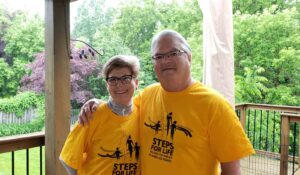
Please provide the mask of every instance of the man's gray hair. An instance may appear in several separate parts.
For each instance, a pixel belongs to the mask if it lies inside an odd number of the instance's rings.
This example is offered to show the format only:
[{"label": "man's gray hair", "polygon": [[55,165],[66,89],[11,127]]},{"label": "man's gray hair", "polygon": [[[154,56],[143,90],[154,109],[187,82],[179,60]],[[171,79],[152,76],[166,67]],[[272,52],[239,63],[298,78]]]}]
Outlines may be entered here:
[{"label": "man's gray hair", "polygon": [[152,40],[151,47],[151,53],[153,54],[154,47],[160,39],[160,38],[168,36],[170,36],[174,38],[179,41],[182,45],[180,49],[182,49],[189,54],[191,54],[191,49],[185,38],[179,33],[173,30],[167,29],[165,30],[164,30],[155,35]]}]

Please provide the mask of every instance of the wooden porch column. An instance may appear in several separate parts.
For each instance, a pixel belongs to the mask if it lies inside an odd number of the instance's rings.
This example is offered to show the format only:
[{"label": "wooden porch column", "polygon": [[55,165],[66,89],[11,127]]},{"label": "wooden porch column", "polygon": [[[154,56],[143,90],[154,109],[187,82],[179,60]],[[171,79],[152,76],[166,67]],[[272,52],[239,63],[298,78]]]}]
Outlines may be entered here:
[{"label": "wooden porch column", "polygon": [[281,115],[281,135],[281,140],[280,151],[281,149],[280,156],[280,175],[288,175],[288,164],[289,146],[289,117],[284,115]]},{"label": "wooden porch column", "polygon": [[45,137],[45,143],[46,175],[62,175],[66,173],[59,160],[59,155],[70,128],[70,76],[69,43],[69,0],[45,0],[45,42],[46,58],[45,79],[46,102]]}]

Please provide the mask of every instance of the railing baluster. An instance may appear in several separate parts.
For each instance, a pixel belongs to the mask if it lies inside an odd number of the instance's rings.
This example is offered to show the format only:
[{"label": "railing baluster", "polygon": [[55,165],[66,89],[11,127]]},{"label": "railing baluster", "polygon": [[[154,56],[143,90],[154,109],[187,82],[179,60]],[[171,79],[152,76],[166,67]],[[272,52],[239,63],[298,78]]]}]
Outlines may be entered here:
[{"label": "railing baluster", "polygon": [[26,174],[29,175],[29,150],[27,147],[26,152]]},{"label": "railing baluster", "polygon": [[268,132],[269,118],[269,110],[267,110],[267,120],[266,133],[266,146],[265,144],[266,149],[264,150],[268,151],[268,144],[269,146],[268,141]]},{"label": "railing baluster", "polygon": [[12,160],[12,175],[14,175],[14,151],[10,152],[12,153],[12,158],[11,156]]},{"label": "railing baluster", "polygon": [[43,167],[42,164],[43,163],[42,156],[42,146],[40,146],[40,175],[44,174],[43,173],[42,168]]},{"label": "railing baluster", "polygon": [[276,128],[275,121],[276,123],[275,116],[275,112],[274,110],[273,123],[273,153],[275,150],[275,126]]},{"label": "railing baluster", "polygon": [[[282,136],[282,127],[280,127],[280,143],[282,143],[282,138],[281,140]],[[279,153],[281,153],[281,145],[279,143]],[[280,121],[280,126],[282,126],[282,117]]]},{"label": "railing baluster", "polygon": [[261,109],[260,118],[260,130],[259,143],[259,148],[261,151],[262,139],[262,111]]},{"label": "railing baluster", "polygon": [[294,125],[293,132],[294,139],[293,137],[293,168],[292,166],[293,173],[291,174],[294,174],[295,170],[295,166],[294,168],[295,163],[295,159],[296,145],[296,136],[297,136],[296,132],[297,134],[296,130],[296,126],[297,126],[295,121]]},{"label": "railing baluster", "polygon": [[249,139],[251,138],[250,131],[250,109],[248,109],[248,113],[247,118],[248,116],[248,123],[247,121],[248,125],[247,128],[247,132]]},{"label": "railing baluster", "polygon": [[255,145],[257,144],[255,144],[256,130],[256,108],[254,111],[254,125],[253,129],[254,127],[253,132],[254,132],[253,135],[253,147],[256,148]]}]

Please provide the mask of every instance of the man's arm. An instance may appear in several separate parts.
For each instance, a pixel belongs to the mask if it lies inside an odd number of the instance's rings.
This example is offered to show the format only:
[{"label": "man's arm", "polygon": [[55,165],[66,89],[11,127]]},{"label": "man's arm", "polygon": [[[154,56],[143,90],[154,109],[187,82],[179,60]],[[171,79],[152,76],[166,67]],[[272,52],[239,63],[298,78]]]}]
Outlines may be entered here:
[{"label": "man's arm", "polygon": [[237,160],[235,161],[223,163],[221,163],[221,175],[241,175],[240,164],[240,160]]},{"label": "man's arm", "polygon": [[60,157],[59,159],[64,167],[65,167],[66,170],[69,175],[77,175],[77,170],[72,168],[73,167],[68,166]]}]

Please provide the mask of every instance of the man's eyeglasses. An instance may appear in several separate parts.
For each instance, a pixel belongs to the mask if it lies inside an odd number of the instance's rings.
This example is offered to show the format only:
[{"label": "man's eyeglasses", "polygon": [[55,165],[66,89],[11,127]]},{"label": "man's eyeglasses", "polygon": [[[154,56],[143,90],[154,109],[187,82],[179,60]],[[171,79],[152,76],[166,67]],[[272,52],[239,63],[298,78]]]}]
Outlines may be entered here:
[{"label": "man's eyeglasses", "polygon": [[159,61],[164,59],[165,58],[174,58],[179,56],[183,54],[181,53],[186,53],[185,51],[181,50],[174,50],[176,51],[171,51],[167,53],[163,54],[159,54],[152,56],[152,59],[156,61]]},{"label": "man's eyeglasses", "polygon": [[109,85],[116,86],[118,82],[121,82],[123,84],[129,84],[134,77],[133,75],[125,75],[120,77],[111,76],[113,77],[108,77],[107,76],[106,81]]}]

